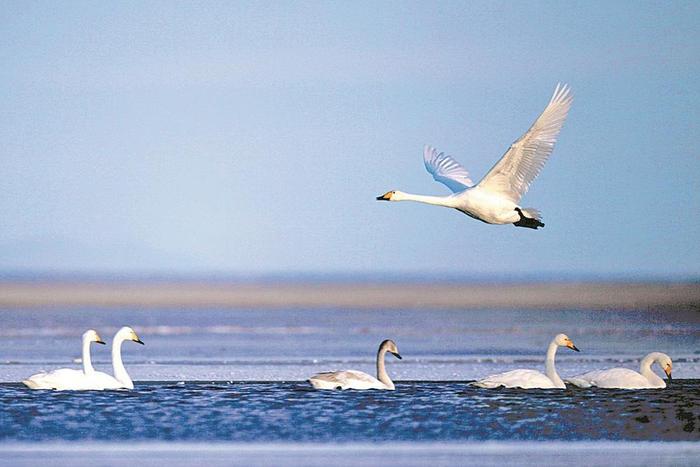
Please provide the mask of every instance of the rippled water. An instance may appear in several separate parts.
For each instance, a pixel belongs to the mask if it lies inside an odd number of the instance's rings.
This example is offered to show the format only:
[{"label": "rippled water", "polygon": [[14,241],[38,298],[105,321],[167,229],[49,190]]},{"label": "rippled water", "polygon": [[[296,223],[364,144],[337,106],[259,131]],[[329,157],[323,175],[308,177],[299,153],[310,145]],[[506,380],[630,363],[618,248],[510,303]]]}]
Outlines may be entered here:
[{"label": "rippled water", "polygon": [[335,442],[404,441],[540,440],[613,440],[700,441],[700,380],[675,381],[665,390],[628,391],[620,390],[489,390],[471,387],[463,382],[401,382],[395,391],[314,391],[304,382],[248,383],[140,383],[134,391],[76,392],[31,391],[17,384],[0,384],[0,441],[89,440],[120,441]]},{"label": "rippled water", "polygon": [[[574,458],[588,465],[666,465],[697,465],[700,418],[700,313],[695,309],[627,311],[563,310],[283,310],[205,309],[108,309],[76,309],[0,310],[0,466],[34,466],[53,459],[60,465],[102,465],[246,465],[374,465],[389,460],[398,465],[513,465],[570,464]],[[666,390],[626,391],[604,390],[487,390],[468,386],[464,381],[515,368],[543,368],[544,351],[554,334],[565,331],[582,351],[559,350],[556,366],[563,378],[593,369],[620,366],[638,368],[640,358],[649,351],[664,351],[674,359],[674,381]],[[123,344],[123,359],[137,389],[123,392],[65,392],[31,391],[16,383],[39,370],[80,366],[80,333],[95,327],[109,343],[114,332],[125,323],[134,327],[146,346]],[[404,360],[387,359],[388,372],[397,382],[396,392],[314,392],[303,380],[318,371],[351,368],[373,373],[376,348],[385,337],[396,340]],[[109,347],[93,346],[93,362],[98,370],[110,371]]]}]

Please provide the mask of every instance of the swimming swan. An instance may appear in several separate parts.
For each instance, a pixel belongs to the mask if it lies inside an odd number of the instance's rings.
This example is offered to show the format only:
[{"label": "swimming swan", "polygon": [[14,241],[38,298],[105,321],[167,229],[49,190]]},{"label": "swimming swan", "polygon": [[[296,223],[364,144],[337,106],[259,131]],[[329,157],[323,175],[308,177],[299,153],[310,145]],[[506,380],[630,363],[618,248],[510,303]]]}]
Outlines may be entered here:
[{"label": "swimming swan", "polygon": [[396,344],[391,340],[384,340],[380,345],[378,350],[376,363],[377,369],[377,379],[362,371],[349,370],[333,372],[325,372],[314,375],[308,380],[315,389],[354,389],[361,390],[370,389],[395,390],[394,384],[386,372],[384,359],[387,352],[389,352],[399,359],[402,359],[398,351]]},{"label": "swimming swan", "polygon": [[33,375],[21,382],[32,389],[80,390],[86,388],[87,380],[95,372],[91,362],[90,349],[90,343],[95,342],[101,344],[105,344],[96,331],[91,329],[85,332],[82,336],[82,358],[83,370],[79,370],[64,368],[55,370],[48,373],[44,372]]},{"label": "swimming swan", "polygon": [[467,170],[453,158],[426,145],[424,149],[424,163],[427,170],[435,180],[447,186],[454,194],[446,196],[428,196],[411,194],[398,191],[390,191],[375,199],[387,201],[414,201],[457,209],[469,216],[490,224],[507,224],[534,229],[544,227],[539,211],[533,208],[523,208],[519,206],[520,200],[545,164],[553,149],[558,134],[565,120],[573,99],[567,86],[558,84],[549,103],[543,112],[526,133],[513,143],[503,156],[491,169],[478,184],[474,185]]},{"label": "swimming swan", "polygon": [[651,367],[653,363],[658,363],[665,373],[670,381],[672,372],[672,362],[669,356],[660,352],[652,352],[642,359],[639,373],[630,369],[624,368],[615,368],[604,370],[599,370],[593,371],[567,379],[566,381],[579,387],[585,388],[594,387],[604,388],[637,389],[666,388],[666,384],[664,380],[652,371]]},{"label": "swimming swan", "polygon": [[103,372],[94,372],[89,379],[89,383],[90,389],[134,389],[133,382],[126,371],[122,362],[121,353],[121,345],[123,341],[128,340],[144,345],[133,329],[127,326],[120,329],[114,336],[112,347],[112,361],[114,376],[108,374]]},{"label": "swimming swan", "polygon": [[541,389],[554,388],[565,389],[566,387],[556,371],[554,360],[558,346],[565,346],[575,351],[579,351],[568,336],[564,334],[558,334],[551,342],[548,347],[545,363],[546,375],[536,370],[520,369],[490,376],[471,384],[479,387],[488,388],[494,388],[499,387],[531,389],[532,388],[543,388]]}]

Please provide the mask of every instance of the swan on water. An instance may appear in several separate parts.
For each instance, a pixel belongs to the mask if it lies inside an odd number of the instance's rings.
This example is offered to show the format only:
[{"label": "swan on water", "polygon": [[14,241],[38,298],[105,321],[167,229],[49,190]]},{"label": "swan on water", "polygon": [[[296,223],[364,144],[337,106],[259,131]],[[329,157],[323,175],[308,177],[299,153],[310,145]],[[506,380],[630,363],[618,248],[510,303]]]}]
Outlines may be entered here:
[{"label": "swan on water", "polygon": [[354,370],[350,370],[331,372],[325,372],[314,375],[308,380],[315,389],[356,389],[361,390],[370,389],[395,390],[394,384],[386,372],[385,363],[385,355],[388,351],[397,358],[402,359],[395,343],[391,340],[384,340],[379,347],[376,360],[377,378],[363,372]]},{"label": "swan on water", "polygon": [[652,352],[645,356],[641,361],[640,372],[625,368],[615,368],[604,370],[597,370],[573,377],[567,379],[566,381],[576,386],[584,388],[595,387],[604,388],[637,389],[666,388],[666,382],[651,369],[652,364],[658,363],[665,373],[670,381],[672,372],[672,359],[667,355],[660,352]]},{"label": "swan on water", "polygon": [[82,358],[83,370],[63,368],[48,372],[44,372],[33,375],[21,382],[32,389],[80,390],[86,388],[89,379],[95,372],[91,362],[90,349],[91,342],[105,344],[95,330],[91,329],[82,334]]},{"label": "swan on water", "polygon": [[540,388],[544,389],[553,388],[565,389],[566,387],[556,370],[554,360],[558,346],[565,346],[577,352],[580,351],[566,334],[558,334],[550,343],[547,350],[545,364],[545,374],[535,370],[525,369],[518,369],[503,373],[489,376],[472,384],[479,387],[488,388],[504,387],[509,388],[521,388],[525,389]]},{"label": "swan on water", "polygon": [[133,383],[122,363],[121,352],[121,348],[122,342],[129,340],[144,345],[133,329],[131,327],[125,326],[118,330],[113,339],[112,348],[112,362],[114,377],[104,372],[95,372],[90,376],[89,381],[90,389],[134,389]]},{"label": "swan on water", "polygon": [[424,163],[427,170],[435,180],[447,186],[454,194],[446,196],[431,196],[411,194],[399,191],[390,191],[375,199],[387,201],[413,201],[452,208],[456,209],[469,216],[489,224],[514,224],[515,226],[536,229],[544,226],[539,211],[533,208],[524,208],[519,205],[520,200],[539,173],[553,150],[556,139],[569,111],[573,98],[567,85],[558,84],[549,103],[543,112],[526,133],[513,143],[502,157],[491,169],[478,184],[473,185],[468,172],[461,164],[451,157],[429,146],[424,147]]}]

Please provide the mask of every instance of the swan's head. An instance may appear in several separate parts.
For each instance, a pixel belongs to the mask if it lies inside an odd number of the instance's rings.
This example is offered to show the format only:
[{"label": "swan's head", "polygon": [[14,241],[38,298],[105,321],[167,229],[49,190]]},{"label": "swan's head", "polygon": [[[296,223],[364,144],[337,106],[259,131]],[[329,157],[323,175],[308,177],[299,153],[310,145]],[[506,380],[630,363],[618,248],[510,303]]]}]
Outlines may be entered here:
[{"label": "swan's head", "polygon": [[144,344],[132,328],[127,326],[124,326],[119,330],[115,336],[115,340],[119,339],[124,340],[130,340],[140,344],[144,346]]},{"label": "swan's head", "polygon": [[391,340],[387,339],[388,340],[383,341],[381,345],[380,346],[380,350],[383,349],[395,356],[396,358],[401,359],[402,359],[401,355],[399,353],[397,345]]},{"label": "swan's head", "polygon": [[672,380],[672,362],[671,358],[667,355],[659,352],[657,356],[656,355],[656,360],[659,364],[667,376],[669,380]]},{"label": "swan's head", "polygon": [[383,195],[376,197],[376,200],[385,201],[400,201],[404,199],[404,193],[400,191],[395,190],[387,192]]},{"label": "swan's head", "polygon": [[93,342],[100,344],[105,345],[105,343],[101,338],[98,333],[94,330],[91,329],[87,331],[82,336],[84,341]]},{"label": "swan's head", "polygon": [[575,351],[579,352],[579,350],[574,344],[572,340],[565,334],[558,334],[555,338],[555,343],[559,346],[564,346],[569,348]]}]

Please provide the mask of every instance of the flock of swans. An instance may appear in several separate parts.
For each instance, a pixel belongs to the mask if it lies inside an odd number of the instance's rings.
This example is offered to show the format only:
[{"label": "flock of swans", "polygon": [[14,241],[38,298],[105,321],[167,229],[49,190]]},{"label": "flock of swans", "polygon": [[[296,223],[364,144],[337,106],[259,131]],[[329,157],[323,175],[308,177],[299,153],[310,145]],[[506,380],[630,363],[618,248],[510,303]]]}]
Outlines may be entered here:
[{"label": "flock of swans", "polygon": [[[526,133],[515,142],[478,184],[474,185],[467,170],[453,158],[429,146],[424,149],[424,166],[435,180],[447,186],[454,193],[447,196],[429,196],[390,191],[375,199],[389,201],[413,201],[457,209],[467,215],[488,224],[507,224],[534,229],[544,227],[538,209],[520,206],[519,202],[548,159],[568,113],[573,98],[567,85],[557,85],[548,105]],[[82,390],[118,389],[133,389],[133,384],[123,365],[121,358],[121,345],[126,339],[143,344],[131,327],[123,327],[115,335],[112,348],[113,376],[94,370],[90,357],[90,342],[104,344],[96,331],[90,330],[83,334],[82,355],[83,370],[63,369],[33,375],[22,383],[33,389]],[[624,388],[628,389],[665,388],[666,382],[651,370],[652,363],[658,363],[670,380],[672,365],[671,359],[665,354],[654,351],[642,359],[640,373],[624,368],[615,368],[590,372],[567,379],[569,383],[579,387]],[[519,369],[486,377],[471,384],[483,388],[566,388],[565,382],[557,373],[554,362],[558,347],[562,346],[579,351],[566,334],[557,334],[548,347],[545,360],[545,373],[530,369]],[[371,389],[394,390],[395,386],[387,373],[384,360],[387,352],[401,360],[396,344],[389,339],[381,343],[377,355],[377,377],[355,370],[318,373],[308,379],[315,389]]]},{"label": "flock of swans", "polygon": [[91,363],[90,348],[91,343],[105,344],[95,330],[88,330],[82,336],[82,357],[83,371],[62,368],[47,373],[43,372],[34,375],[21,382],[31,389],[76,390],[134,389],[134,385],[123,364],[121,356],[121,346],[124,341],[129,340],[144,345],[133,329],[125,325],[115,334],[112,345],[112,354],[113,376],[103,372],[95,371]]},{"label": "flock of swans", "polygon": [[[566,382],[582,388],[594,387],[624,389],[642,389],[665,388],[667,383],[650,369],[653,363],[657,363],[671,380],[672,362],[668,355],[654,351],[642,359],[640,373],[624,368],[615,368],[590,372],[567,379]],[[518,369],[489,376],[472,383],[473,386],[490,389],[500,387],[526,389],[566,389],[566,384],[557,373],[554,362],[558,346],[564,346],[578,352],[579,350],[566,334],[557,334],[549,344],[545,360],[545,373],[530,369]],[[380,344],[376,359],[377,378],[360,371],[350,370],[320,373],[309,378],[310,384],[317,389],[352,389],[359,390],[372,389],[395,390],[395,385],[386,372],[384,359],[387,351],[401,360],[396,344],[391,340],[385,340]]]},{"label": "flock of swans", "polygon": [[[123,365],[121,357],[121,345],[126,339],[144,345],[131,327],[122,327],[114,337],[112,347],[112,358],[114,377],[102,372],[95,371],[91,363],[90,348],[91,343],[105,344],[95,330],[87,330],[82,337],[82,355],[83,371],[63,368],[46,373],[36,374],[21,382],[32,389],[69,390],[88,390],[133,389],[134,385]],[[603,388],[637,389],[666,388],[666,382],[651,370],[652,363],[657,363],[671,380],[672,362],[668,355],[658,352],[653,352],[642,359],[640,373],[624,368],[616,368],[594,371],[569,378],[565,381],[582,388],[598,387]],[[519,369],[488,376],[471,384],[475,386],[488,389],[502,387],[528,389],[565,389],[566,385],[557,372],[554,361],[558,347],[563,346],[578,352],[579,350],[566,334],[557,334],[549,344],[545,360],[545,373],[530,369]],[[377,378],[361,371],[351,370],[318,373],[307,380],[314,388],[322,390],[343,390],[347,389],[362,390],[374,389],[385,390],[395,390],[395,385],[386,371],[385,360],[386,353],[390,353],[401,360],[397,345],[391,340],[384,340],[379,347],[376,359]]]}]

